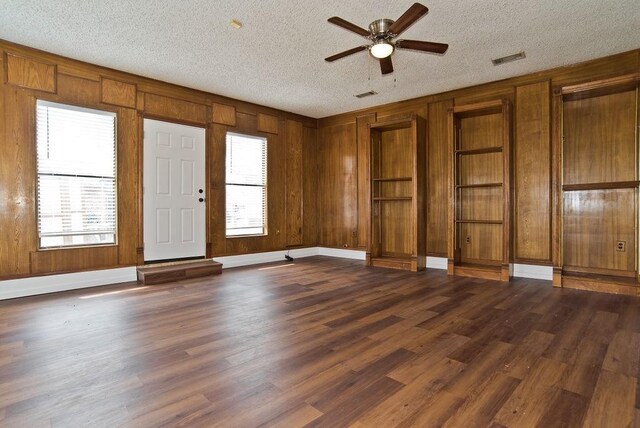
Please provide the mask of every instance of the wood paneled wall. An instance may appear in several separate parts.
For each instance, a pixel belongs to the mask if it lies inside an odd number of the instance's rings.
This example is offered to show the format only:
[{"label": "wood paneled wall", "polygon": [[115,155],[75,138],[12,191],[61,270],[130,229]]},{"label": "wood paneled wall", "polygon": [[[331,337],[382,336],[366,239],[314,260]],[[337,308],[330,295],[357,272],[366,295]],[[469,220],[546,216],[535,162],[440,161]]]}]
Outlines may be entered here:
[{"label": "wood paneled wall", "polygon": [[[513,249],[515,261],[550,265],[561,251],[552,245],[554,234],[562,233],[551,212],[558,209],[557,172],[553,170],[554,143],[550,136],[554,114],[549,91],[553,88],[640,72],[640,49],[580,64],[324,118],[317,120],[80,62],[0,40],[2,80],[0,104],[0,279],[50,273],[133,265],[143,262],[141,173],[142,157],[141,137],[143,117],[203,126],[207,128],[207,252],[212,256],[276,250],[300,245],[363,249],[367,248],[369,213],[368,143],[363,136],[368,123],[418,115],[426,119],[427,150],[426,229],[427,254],[444,257],[447,249],[447,112],[450,107],[500,98],[513,102],[514,143],[513,170]],[[35,102],[38,98],[117,112],[118,120],[118,245],[113,247],[37,251],[35,199]],[[225,133],[229,130],[267,137],[269,143],[268,237],[226,239],[224,232],[224,173]]]},{"label": "wood paneled wall", "polygon": [[318,189],[319,241],[325,246],[331,247],[350,248],[357,247],[358,236],[358,145],[356,139],[356,122],[347,124],[328,127],[319,130],[318,157]]},{"label": "wood paneled wall", "polygon": [[[146,117],[204,127],[207,131],[207,252],[209,256],[227,255],[284,249],[290,246],[315,246],[317,242],[317,120],[273,109],[145,78],[65,58],[0,40],[0,68],[3,72],[0,94],[0,224],[0,279],[55,273],[135,265],[143,262],[142,203],[142,121]],[[115,112],[117,116],[117,148],[118,234],[117,245],[111,246],[38,251],[36,208],[35,105],[37,98]],[[227,130],[266,137],[268,142],[268,236],[225,239],[224,197],[225,135]]]},{"label": "wood paneled wall", "polygon": [[[450,107],[497,99],[507,99],[513,103],[513,161],[512,166],[513,194],[510,212],[513,219],[513,261],[523,263],[551,265],[554,257],[553,234],[562,230],[553,221],[553,212],[560,202],[553,187],[557,181],[552,166],[553,149],[551,136],[553,119],[551,88],[576,84],[640,72],[640,49],[597,60],[448,92],[365,109],[320,119],[319,124],[320,136],[318,157],[321,184],[319,188],[318,211],[322,217],[319,222],[319,245],[333,247],[352,246],[358,248],[366,247],[365,233],[368,228],[368,207],[364,200],[369,191],[366,164],[368,145],[363,139],[366,124],[372,121],[415,114],[426,118],[427,145],[426,236],[427,255],[445,257],[447,249],[447,154],[449,149],[447,141],[447,112]],[[633,157],[621,155],[616,162],[630,161]],[[476,241],[491,238],[478,236]],[[617,165],[611,165],[607,171],[612,171]],[[492,136],[477,136],[484,140]],[[471,124],[468,132],[474,132]],[[560,254],[556,248],[555,257]],[[354,230],[359,239],[354,238]]]}]

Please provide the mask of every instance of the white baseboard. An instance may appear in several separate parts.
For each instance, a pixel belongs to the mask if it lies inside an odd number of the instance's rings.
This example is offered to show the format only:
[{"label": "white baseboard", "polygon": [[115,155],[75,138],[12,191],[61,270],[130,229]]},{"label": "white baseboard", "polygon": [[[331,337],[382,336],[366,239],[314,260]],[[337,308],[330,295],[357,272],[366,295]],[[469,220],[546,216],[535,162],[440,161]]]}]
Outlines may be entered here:
[{"label": "white baseboard", "polygon": [[64,291],[85,288],[114,284],[125,282],[136,281],[136,267],[121,268],[53,275],[24,278],[10,280],[0,281],[0,300]]},{"label": "white baseboard", "polygon": [[[549,266],[545,266],[521,264],[513,264],[513,276],[516,277],[536,279],[547,280],[552,280],[553,269]],[[427,268],[438,269],[447,269],[447,258],[437,257],[427,257]]]},{"label": "white baseboard", "polygon": [[446,270],[447,268],[447,262],[448,262],[447,258],[441,257],[435,257],[427,256],[426,267],[429,268],[438,269],[442,269]]},{"label": "white baseboard", "polygon": [[553,280],[553,267],[549,266],[530,265],[524,264],[513,264],[513,276],[516,277],[536,279],[547,280]]},{"label": "white baseboard", "polygon": [[[0,281],[0,300],[85,288],[136,281],[136,267],[121,268],[34,277]],[[215,261],[222,263],[223,269],[279,261],[284,261],[287,250],[220,257],[215,257]],[[294,258],[301,258],[319,255],[358,260],[366,260],[366,251],[357,250],[321,247],[290,249],[290,255]],[[519,277],[546,280],[552,280],[553,269],[549,266],[514,264],[514,277]],[[427,257],[426,263],[427,268],[438,269],[447,269],[447,259],[439,257]]]},{"label": "white baseboard", "polygon": [[[277,251],[228,256],[214,257],[215,261],[223,264],[223,269],[273,262],[278,261],[284,261],[288,250],[281,250]],[[292,258],[301,258],[318,255],[318,247],[307,248],[291,249],[289,253]]]},{"label": "white baseboard", "polygon": [[318,255],[334,257],[351,259],[358,260],[366,260],[366,251],[346,249],[333,248],[323,247],[316,247],[318,251]]}]

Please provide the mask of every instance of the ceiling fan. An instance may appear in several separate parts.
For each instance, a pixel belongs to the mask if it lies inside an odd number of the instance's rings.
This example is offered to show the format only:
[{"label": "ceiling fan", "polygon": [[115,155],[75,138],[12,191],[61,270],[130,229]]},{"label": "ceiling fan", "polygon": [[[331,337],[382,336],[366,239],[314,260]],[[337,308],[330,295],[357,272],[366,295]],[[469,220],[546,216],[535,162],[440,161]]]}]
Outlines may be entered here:
[{"label": "ceiling fan", "polygon": [[414,40],[393,40],[427,13],[429,9],[420,3],[415,3],[396,21],[389,19],[378,19],[369,24],[369,31],[338,17],[328,18],[329,22],[369,39],[373,44],[364,45],[324,58],[329,63],[361,51],[368,50],[373,57],[379,59],[382,75],[394,72],[391,55],[396,49],[407,49],[440,54],[444,54],[448,48],[448,44]]}]

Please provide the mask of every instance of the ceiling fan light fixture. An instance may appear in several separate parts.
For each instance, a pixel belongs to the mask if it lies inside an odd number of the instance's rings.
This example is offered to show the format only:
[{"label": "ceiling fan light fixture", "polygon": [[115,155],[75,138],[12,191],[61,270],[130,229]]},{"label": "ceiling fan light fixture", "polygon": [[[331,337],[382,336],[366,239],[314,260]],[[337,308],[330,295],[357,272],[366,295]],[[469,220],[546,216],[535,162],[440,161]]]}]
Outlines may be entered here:
[{"label": "ceiling fan light fixture", "polygon": [[377,41],[371,46],[370,51],[371,55],[376,58],[381,59],[389,57],[394,51],[394,46],[386,40]]}]

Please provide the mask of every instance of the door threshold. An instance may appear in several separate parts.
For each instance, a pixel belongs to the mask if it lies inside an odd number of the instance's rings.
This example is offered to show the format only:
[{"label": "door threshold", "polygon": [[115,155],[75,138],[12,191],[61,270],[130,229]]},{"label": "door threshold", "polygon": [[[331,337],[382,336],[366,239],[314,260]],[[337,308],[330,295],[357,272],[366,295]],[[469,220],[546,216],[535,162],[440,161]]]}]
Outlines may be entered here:
[{"label": "door threshold", "polygon": [[195,256],[193,257],[179,258],[169,259],[165,259],[145,261],[143,265],[169,265],[198,260],[203,260],[207,258],[204,256]]}]

